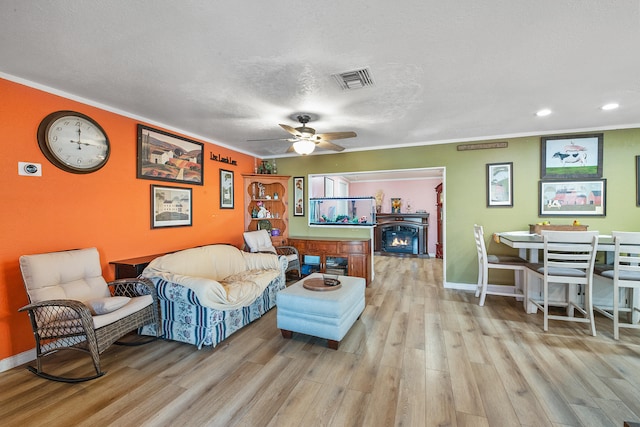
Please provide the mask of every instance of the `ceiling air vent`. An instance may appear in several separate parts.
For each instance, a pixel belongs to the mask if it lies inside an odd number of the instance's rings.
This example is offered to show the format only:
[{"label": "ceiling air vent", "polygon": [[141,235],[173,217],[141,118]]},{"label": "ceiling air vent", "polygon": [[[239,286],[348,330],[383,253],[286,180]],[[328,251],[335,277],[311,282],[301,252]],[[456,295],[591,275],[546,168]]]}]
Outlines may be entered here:
[{"label": "ceiling air vent", "polygon": [[368,68],[358,70],[350,71],[338,74],[334,74],[332,75],[340,87],[344,90],[349,90],[372,86],[374,85],[373,79],[372,79],[370,71]]}]

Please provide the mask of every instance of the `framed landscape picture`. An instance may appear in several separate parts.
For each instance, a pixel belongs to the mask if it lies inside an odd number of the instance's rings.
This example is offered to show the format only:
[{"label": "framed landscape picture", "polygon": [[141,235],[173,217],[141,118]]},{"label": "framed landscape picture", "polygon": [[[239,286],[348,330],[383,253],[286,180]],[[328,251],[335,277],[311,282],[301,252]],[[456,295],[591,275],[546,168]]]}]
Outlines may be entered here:
[{"label": "framed landscape picture", "polygon": [[151,185],[151,228],[175,227],[192,225],[192,192],[191,188],[172,187]]},{"label": "framed landscape picture", "polygon": [[487,172],[487,207],[513,207],[513,165],[512,161],[507,163],[486,164]]},{"label": "framed landscape picture", "polygon": [[589,135],[574,135],[547,137],[541,137],[541,169],[540,178],[545,180],[554,179],[577,179],[602,178],[603,172],[603,134],[593,134]]},{"label": "framed landscape picture", "polygon": [[204,144],[162,131],[138,124],[137,169],[137,178],[173,182],[186,184],[203,185],[203,154]]},{"label": "framed landscape picture", "polygon": [[539,212],[540,216],[606,216],[606,179],[600,180],[568,181],[540,181],[539,186]]}]

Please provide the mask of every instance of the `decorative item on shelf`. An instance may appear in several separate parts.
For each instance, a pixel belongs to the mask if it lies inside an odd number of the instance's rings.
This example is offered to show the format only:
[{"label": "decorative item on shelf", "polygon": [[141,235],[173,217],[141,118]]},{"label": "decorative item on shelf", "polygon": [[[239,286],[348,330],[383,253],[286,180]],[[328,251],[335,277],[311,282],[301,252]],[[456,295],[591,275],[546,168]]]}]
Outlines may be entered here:
[{"label": "decorative item on shelf", "polygon": [[272,228],[272,226],[271,222],[265,219],[258,221],[257,228],[259,230],[265,230],[269,232],[271,232]]},{"label": "decorative item on shelf", "polygon": [[251,214],[252,219],[253,218],[257,218],[258,216],[258,209],[257,207],[253,207]]},{"label": "decorative item on shelf", "polygon": [[277,168],[276,161],[274,158],[272,168],[272,172],[273,174],[277,174]]},{"label": "decorative item on shelf", "polygon": [[280,229],[278,228],[272,228],[271,231],[271,236],[280,236]]},{"label": "decorative item on shelf", "polygon": [[265,198],[265,188],[263,184],[261,183],[257,183],[259,191],[259,193],[258,198],[263,199]]},{"label": "decorative item on shelf", "polygon": [[252,199],[254,200],[256,199],[257,191],[256,187],[257,187],[255,182],[251,184],[251,189]]},{"label": "decorative item on shelf", "polygon": [[278,192],[274,192],[273,198],[274,200],[278,200],[279,198]]},{"label": "decorative item on shelf", "polygon": [[376,191],[375,195],[376,213],[380,213],[381,211],[382,204],[384,199],[384,192],[380,189]]},{"label": "decorative item on shelf", "polygon": [[401,213],[401,210],[402,202],[401,198],[391,198],[391,212],[394,213]]}]

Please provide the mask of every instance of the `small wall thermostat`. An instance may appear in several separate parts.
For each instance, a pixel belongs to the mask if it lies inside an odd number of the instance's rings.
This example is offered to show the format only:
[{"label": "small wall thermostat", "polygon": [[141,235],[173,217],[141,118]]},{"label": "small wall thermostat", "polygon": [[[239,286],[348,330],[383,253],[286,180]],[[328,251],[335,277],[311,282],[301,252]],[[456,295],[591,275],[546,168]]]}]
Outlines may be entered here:
[{"label": "small wall thermostat", "polygon": [[18,174],[24,176],[42,176],[42,171],[41,164],[37,163],[29,162],[18,162]]}]

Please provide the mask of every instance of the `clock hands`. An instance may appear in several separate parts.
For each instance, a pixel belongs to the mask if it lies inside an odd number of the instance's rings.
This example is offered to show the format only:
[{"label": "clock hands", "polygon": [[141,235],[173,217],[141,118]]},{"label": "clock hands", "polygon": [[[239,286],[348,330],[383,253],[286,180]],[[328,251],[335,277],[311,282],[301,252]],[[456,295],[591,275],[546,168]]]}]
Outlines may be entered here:
[{"label": "clock hands", "polygon": [[78,150],[80,150],[83,148],[81,147],[82,145],[89,146],[94,146],[98,147],[100,145],[98,144],[97,144],[89,142],[85,142],[81,140],[81,130],[79,127],[77,131],[78,135],[78,139],[77,141],[73,140],[68,141],[74,144],[78,144]]}]

